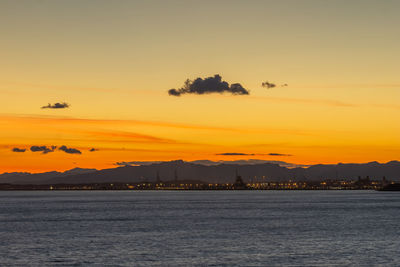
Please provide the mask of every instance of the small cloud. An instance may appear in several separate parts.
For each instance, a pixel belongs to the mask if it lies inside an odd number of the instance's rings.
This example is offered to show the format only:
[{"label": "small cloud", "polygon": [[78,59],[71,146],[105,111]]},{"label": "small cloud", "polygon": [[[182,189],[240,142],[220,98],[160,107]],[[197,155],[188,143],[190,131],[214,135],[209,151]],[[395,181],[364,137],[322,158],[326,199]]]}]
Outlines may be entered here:
[{"label": "small cloud", "polygon": [[[266,81],[267,82],[262,82],[262,87],[264,87],[268,89],[274,88],[277,87],[277,84]],[[286,82],[285,84],[281,84],[280,87],[287,87],[288,85]]]},{"label": "small cloud", "polygon": [[168,92],[169,95],[174,96],[180,96],[181,94],[181,92],[176,89],[170,89]]},{"label": "small cloud", "polygon": [[257,154],[238,153],[219,153],[215,155],[231,156],[253,156]]},{"label": "small cloud", "polygon": [[92,148],[88,150],[90,151],[88,152],[94,152],[99,150],[100,149]]},{"label": "small cloud", "polygon": [[27,150],[25,149],[17,148],[13,148],[12,151],[15,152],[24,152]]},{"label": "small cloud", "polygon": [[243,87],[240,83],[235,83],[230,85],[226,81],[222,81],[222,77],[218,74],[213,77],[202,78],[198,78],[194,80],[187,79],[183,87],[179,89],[170,89],[168,92],[169,95],[174,96],[180,96],[184,94],[196,94],[200,95],[212,93],[226,93],[224,92],[230,93],[234,95],[248,95],[249,91]]},{"label": "small cloud", "polygon": [[58,103],[50,104],[50,102],[47,106],[43,106],[40,108],[45,109],[49,108],[52,109],[61,109],[68,108],[70,105],[67,103],[66,102],[60,103],[56,102]]},{"label": "small cloud", "polygon": [[291,154],[287,154],[275,153],[270,153],[266,155],[273,156],[293,156]]},{"label": "small cloud", "polygon": [[82,154],[81,151],[80,151],[77,149],[73,148],[69,148],[64,145],[58,148],[58,149],[65,152],[65,153],[72,154]]},{"label": "small cloud", "polygon": [[51,153],[49,152],[54,152],[54,151],[56,148],[56,146],[46,147],[48,146],[31,146],[30,149],[32,152],[42,152],[44,154]]},{"label": "small cloud", "polygon": [[267,80],[266,82],[264,82],[262,83],[262,87],[264,87],[268,89],[275,88],[276,86],[276,84],[268,82]]}]

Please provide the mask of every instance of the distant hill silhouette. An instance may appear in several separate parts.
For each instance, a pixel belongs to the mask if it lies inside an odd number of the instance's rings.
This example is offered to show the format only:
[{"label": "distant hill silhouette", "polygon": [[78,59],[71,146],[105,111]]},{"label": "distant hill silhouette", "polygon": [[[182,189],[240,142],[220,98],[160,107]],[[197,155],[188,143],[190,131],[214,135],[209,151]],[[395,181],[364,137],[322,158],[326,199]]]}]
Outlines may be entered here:
[{"label": "distant hill silhouette", "polygon": [[63,172],[58,172],[54,171],[42,173],[37,173],[33,174],[25,172],[21,172],[5,173],[0,175],[0,183],[24,184],[42,184],[46,181],[50,179],[59,178],[76,175],[80,174],[84,174],[97,171],[96,169],[89,169],[76,168]]},{"label": "distant hill silhouette", "polygon": [[373,162],[361,164],[345,164],[325,165],[321,164],[305,167],[289,168],[270,163],[254,164],[229,164],[209,165],[197,164],[179,160],[175,161],[155,163],[149,165],[133,166],[127,166],[101,170],[89,169],[74,169],[64,172],[49,172],[36,174],[22,173],[7,173],[0,175],[0,183],[27,184],[96,183],[113,183],[118,182],[129,183],[142,182],[147,181],[152,182],[156,181],[158,172],[161,181],[170,181],[175,179],[182,180],[200,180],[205,182],[226,183],[234,182],[236,169],[245,182],[257,181],[261,182],[264,176],[264,181],[277,181],[296,180],[307,181],[311,180],[316,181],[326,179],[335,179],[356,180],[359,176],[364,177],[368,176],[372,179],[381,179],[384,175],[388,180],[400,181],[400,161],[393,161],[386,163]]}]

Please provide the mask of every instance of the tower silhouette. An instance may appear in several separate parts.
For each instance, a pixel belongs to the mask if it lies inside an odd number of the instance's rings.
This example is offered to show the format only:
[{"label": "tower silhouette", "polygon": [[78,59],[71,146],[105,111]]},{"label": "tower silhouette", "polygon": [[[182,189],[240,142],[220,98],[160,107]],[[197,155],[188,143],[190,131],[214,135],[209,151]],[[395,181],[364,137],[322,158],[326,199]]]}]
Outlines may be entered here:
[{"label": "tower silhouette", "polygon": [[238,175],[238,171],[236,167],[235,175],[236,173],[236,177],[235,182],[233,186],[234,186],[234,189],[246,189],[247,186],[246,185],[243,181],[241,176]]},{"label": "tower silhouette", "polygon": [[160,177],[159,170],[157,170],[156,177],[156,183],[160,183],[161,181]]}]

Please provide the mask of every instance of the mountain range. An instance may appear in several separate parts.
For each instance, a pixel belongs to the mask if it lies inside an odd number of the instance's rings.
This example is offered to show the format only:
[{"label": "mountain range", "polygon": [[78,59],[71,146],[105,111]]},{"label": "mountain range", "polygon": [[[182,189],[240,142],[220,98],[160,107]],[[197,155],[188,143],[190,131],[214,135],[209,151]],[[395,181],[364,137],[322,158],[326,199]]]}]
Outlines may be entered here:
[{"label": "mountain range", "polygon": [[247,182],[276,181],[317,181],[329,179],[355,180],[360,176],[364,178],[368,176],[372,179],[379,180],[384,176],[389,180],[396,181],[400,180],[400,161],[392,161],[385,163],[372,162],[357,164],[350,163],[346,164],[341,163],[329,165],[322,164],[300,167],[283,162],[282,164],[266,162],[262,161],[258,162],[244,160],[234,163],[215,162],[209,161],[186,162],[181,160],[175,161],[143,163],[132,166],[128,164],[114,168],[101,170],[76,168],[63,172],[28,173],[24,172],[6,173],[0,175],[0,183],[23,184],[73,184],[96,183],[134,183],[147,181],[152,182],[156,181],[158,177],[161,181],[182,180],[199,180],[212,183],[229,183],[233,182],[237,173]]}]

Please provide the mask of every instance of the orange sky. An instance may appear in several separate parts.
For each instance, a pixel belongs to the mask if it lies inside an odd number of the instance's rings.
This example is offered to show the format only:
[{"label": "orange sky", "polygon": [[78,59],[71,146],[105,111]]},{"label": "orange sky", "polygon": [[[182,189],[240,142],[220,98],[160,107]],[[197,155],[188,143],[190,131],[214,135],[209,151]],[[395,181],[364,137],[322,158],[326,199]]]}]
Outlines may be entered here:
[{"label": "orange sky", "polygon": [[[400,36],[398,32],[400,4],[395,1],[294,1],[221,1],[184,2],[180,1],[113,2],[100,1],[45,1],[38,3],[27,1],[1,1],[0,6],[0,20],[2,39],[0,46],[0,172],[65,170],[76,167],[111,168],[119,161],[197,159],[228,160],[255,158],[284,161],[301,164],[400,160],[400,82],[398,71]],[[218,94],[170,96],[166,92],[172,88],[180,88],[186,79],[204,78],[218,74],[229,83],[240,83],[251,95]],[[42,145],[75,148],[83,154],[69,154],[59,150],[45,154],[30,151],[30,147]],[[64,109],[40,109],[46,104],[66,101],[71,107]],[[215,154],[228,153],[258,154],[250,156],[224,156]],[[276,83],[278,87],[267,89],[260,85],[265,81]],[[12,152],[13,148],[27,149],[27,152]],[[269,156],[271,152],[288,156]],[[90,153],[91,147],[99,150]]]}]

